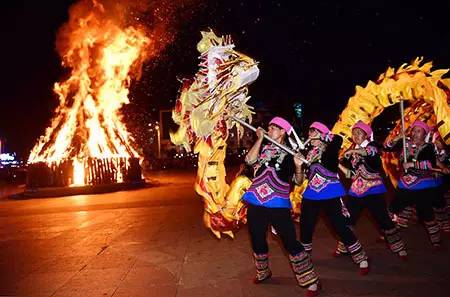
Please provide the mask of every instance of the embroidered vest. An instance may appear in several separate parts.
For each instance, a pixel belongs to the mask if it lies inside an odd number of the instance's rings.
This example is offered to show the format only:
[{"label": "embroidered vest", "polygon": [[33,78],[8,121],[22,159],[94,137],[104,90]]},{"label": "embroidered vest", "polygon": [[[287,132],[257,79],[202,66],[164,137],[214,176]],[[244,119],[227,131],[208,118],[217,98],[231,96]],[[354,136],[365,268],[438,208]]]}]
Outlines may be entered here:
[{"label": "embroidered vest", "polygon": [[[413,190],[419,190],[428,188],[432,188],[438,186],[434,175],[431,170],[414,168],[409,168],[406,173],[402,169],[399,182],[398,187],[402,189]],[[416,162],[420,153],[424,149],[427,144],[425,144],[420,147],[418,147],[409,142],[407,144],[407,153],[406,160],[409,162]],[[405,159],[402,151],[400,158],[401,160]]]},{"label": "embroidered vest", "polygon": [[303,195],[304,198],[315,200],[319,200],[340,197],[345,195],[345,191],[340,181],[337,173],[328,170],[321,164],[315,161],[310,167],[309,180],[308,185]]},{"label": "embroidered vest", "polygon": [[352,183],[349,191],[349,195],[356,197],[361,197],[369,195],[380,194],[387,192],[381,176],[379,172],[369,172],[363,164],[359,164],[358,169],[357,168],[355,176],[352,177]]},{"label": "embroidered vest", "polygon": [[398,187],[402,189],[415,190],[419,190],[429,188],[437,187],[438,184],[432,172],[431,171],[415,169],[410,167],[407,172],[402,171],[398,185]]},{"label": "embroidered vest", "polygon": [[260,175],[254,178],[252,184],[242,198],[249,203],[266,207],[273,208],[291,208],[290,197],[290,184],[283,181],[278,178],[275,169],[272,167],[267,167]]}]

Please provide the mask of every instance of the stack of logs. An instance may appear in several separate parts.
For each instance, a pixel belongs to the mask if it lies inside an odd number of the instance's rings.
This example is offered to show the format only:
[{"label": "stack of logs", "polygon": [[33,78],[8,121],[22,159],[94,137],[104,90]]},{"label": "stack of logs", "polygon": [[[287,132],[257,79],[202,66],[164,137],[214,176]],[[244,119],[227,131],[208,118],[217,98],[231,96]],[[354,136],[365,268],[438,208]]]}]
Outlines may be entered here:
[{"label": "stack of logs", "polygon": [[[88,158],[83,161],[84,169],[84,184],[89,186],[118,183],[119,182],[138,182],[142,181],[141,168],[139,164],[139,159],[135,158]],[[27,187],[63,187],[73,185],[74,168],[72,159],[61,162],[48,164],[44,162],[29,164],[27,172]]]}]

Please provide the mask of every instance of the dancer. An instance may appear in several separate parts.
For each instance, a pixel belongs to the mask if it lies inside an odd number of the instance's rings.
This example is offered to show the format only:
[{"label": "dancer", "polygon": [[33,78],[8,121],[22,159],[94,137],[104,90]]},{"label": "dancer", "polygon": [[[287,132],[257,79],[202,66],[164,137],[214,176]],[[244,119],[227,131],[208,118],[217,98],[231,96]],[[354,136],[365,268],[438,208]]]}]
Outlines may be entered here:
[{"label": "dancer", "polygon": [[[429,137],[430,129],[427,124],[421,121],[415,121],[411,126],[410,138],[406,142],[406,156],[402,151],[400,157],[403,164],[403,169],[400,174],[396,196],[391,203],[389,207],[391,212],[397,215],[408,206],[415,205],[417,212],[418,219],[424,223],[430,241],[434,249],[439,249],[441,243],[441,239],[439,227],[435,219],[432,206],[433,196],[437,194],[437,183],[434,174],[434,169],[436,166],[436,158],[433,145],[427,141]],[[399,137],[386,144],[385,149],[393,151],[401,150],[402,146],[401,138]]]},{"label": "dancer", "polygon": [[366,275],[369,271],[369,267],[368,258],[363,248],[351,229],[347,225],[347,221],[342,211],[342,202],[341,197],[345,196],[345,191],[339,179],[338,172],[338,153],[343,139],[337,135],[333,135],[329,129],[323,124],[319,122],[314,122],[310,127],[309,132],[309,136],[311,148],[308,152],[306,158],[309,163],[308,184],[304,193],[301,207],[300,226],[300,239],[306,251],[312,252],[312,238],[318,215],[321,209],[324,209],[327,216],[347,249],[350,253],[354,262],[359,265],[361,275]]},{"label": "dancer", "polygon": [[[351,177],[352,181],[351,185],[345,205],[350,214],[349,222],[351,226],[355,225],[363,209],[367,208],[379,227],[381,232],[384,237],[389,248],[393,253],[398,255],[402,260],[406,260],[407,256],[405,245],[394,223],[388,213],[384,195],[387,191],[381,174],[382,166],[380,156],[380,151],[377,143],[373,141],[373,132],[371,127],[359,120],[352,128],[352,139],[353,143],[350,149],[344,153],[344,158],[338,166],[343,171],[347,178]],[[342,254],[347,252],[342,242],[339,241],[335,252],[335,256]]]},{"label": "dancer", "polygon": [[437,167],[441,170],[441,173],[436,175],[438,187],[437,194],[433,198],[433,208],[436,219],[440,227],[441,231],[445,232],[450,234],[450,211],[448,207],[448,202],[446,198],[450,187],[450,168],[449,170],[450,162],[450,155],[444,141],[437,130],[433,135],[433,143],[435,147]]},{"label": "dancer", "polygon": [[[442,232],[450,233],[450,216],[449,201],[450,195],[449,191],[450,181],[449,169],[450,163],[450,156],[448,152],[448,149],[437,131],[433,134],[432,141],[435,149],[436,159],[436,165],[442,172],[435,172],[436,182],[438,187],[437,194],[432,197],[433,201],[432,205],[436,220]],[[411,206],[408,206],[399,213],[399,214],[395,216],[395,221],[398,226],[405,228],[407,228],[410,221],[417,222],[417,213],[415,207]]]},{"label": "dancer", "polygon": [[[297,181],[301,178],[302,162],[298,155],[294,157],[272,143],[262,146],[263,139],[265,131],[259,127],[256,132],[257,140],[246,156],[246,163],[253,166],[255,174],[252,184],[242,199],[248,203],[247,220],[256,268],[256,275],[253,283],[260,283],[270,278],[272,274],[269,264],[268,246],[266,236],[269,224],[275,229],[289,255],[289,259],[299,285],[307,289],[306,296],[310,297],[317,296],[320,288],[318,277],[314,270],[310,256],[296,238],[295,226],[291,218],[291,206],[289,195],[292,181]],[[270,121],[268,129],[268,136],[279,143],[285,144],[286,135],[291,133],[292,127],[287,121],[279,117],[275,117]]]}]

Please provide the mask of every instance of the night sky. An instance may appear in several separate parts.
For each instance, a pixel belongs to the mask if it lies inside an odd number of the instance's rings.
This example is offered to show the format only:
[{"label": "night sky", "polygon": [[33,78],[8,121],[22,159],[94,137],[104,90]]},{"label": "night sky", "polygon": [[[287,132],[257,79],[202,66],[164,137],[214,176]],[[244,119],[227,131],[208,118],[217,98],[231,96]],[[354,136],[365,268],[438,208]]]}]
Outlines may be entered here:
[{"label": "night sky", "polygon": [[[159,109],[173,108],[179,86],[177,78],[190,77],[197,71],[197,53],[195,47],[200,38],[199,31],[211,27],[219,34],[231,34],[236,44],[236,49],[256,59],[260,64],[260,78],[249,88],[252,99],[249,103],[254,106],[265,106],[288,118],[293,114],[292,104],[299,101],[305,105],[305,121],[322,120],[331,125],[354,93],[355,85],[365,85],[368,80],[375,79],[390,66],[397,67],[412,60],[417,56],[424,56],[425,61],[432,60],[436,68],[450,67],[450,34],[448,16],[450,9],[450,1],[420,1],[421,6],[410,1],[373,1],[337,1],[252,1],[205,1],[186,12],[187,17],[180,22],[175,40],[157,59],[148,62],[141,80],[133,85],[132,104],[144,112],[156,115]],[[76,1],[48,1],[16,1],[2,2],[1,7],[2,58],[0,136],[7,139],[9,149],[25,157],[39,136],[43,134],[51,119],[53,110],[57,105],[57,99],[52,90],[54,82],[61,80],[64,70],[60,65],[60,60],[55,50],[56,31],[68,18],[68,7]]]}]

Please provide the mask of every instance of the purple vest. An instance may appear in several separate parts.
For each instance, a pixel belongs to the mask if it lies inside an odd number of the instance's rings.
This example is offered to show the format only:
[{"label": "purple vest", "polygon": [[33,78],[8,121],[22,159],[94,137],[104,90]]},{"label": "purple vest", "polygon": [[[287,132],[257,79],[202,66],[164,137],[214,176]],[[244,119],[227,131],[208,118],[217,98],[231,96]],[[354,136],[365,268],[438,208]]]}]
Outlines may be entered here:
[{"label": "purple vest", "polygon": [[369,195],[380,194],[387,192],[381,176],[380,173],[370,172],[366,169],[364,165],[360,165],[356,171],[356,175],[352,177],[352,183],[349,191],[349,195],[357,197],[361,197]]},{"label": "purple vest", "polygon": [[267,167],[260,175],[254,178],[252,184],[244,195],[242,199],[252,204],[272,208],[291,208],[290,197],[290,184],[283,181],[278,178],[275,169],[272,167]]},{"label": "purple vest", "polygon": [[411,168],[406,172],[402,171],[398,185],[399,188],[409,190],[420,190],[428,188],[433,188],[438,186],[437,181],[432,171],[426,170],[422,170]]},{"label": "purple vest", "polygon": [[329,170],[325,168],[321,163],[315,162],[310,166],[309,181],[306,189],[303,195],[304,198],[312,200],[319,200],[330,199],[345,196],[345,190],[340,181],[337,173]]}]

